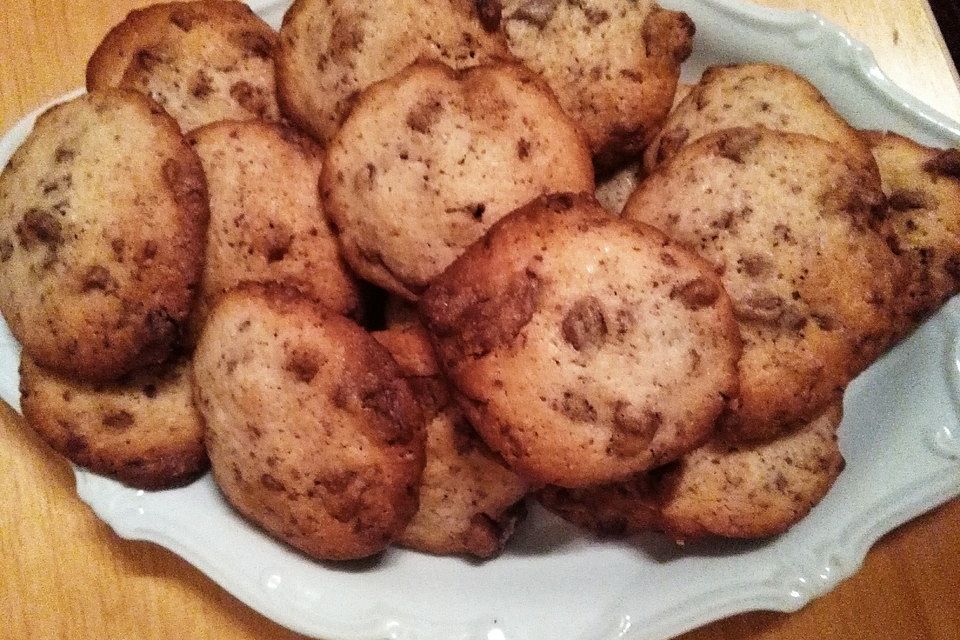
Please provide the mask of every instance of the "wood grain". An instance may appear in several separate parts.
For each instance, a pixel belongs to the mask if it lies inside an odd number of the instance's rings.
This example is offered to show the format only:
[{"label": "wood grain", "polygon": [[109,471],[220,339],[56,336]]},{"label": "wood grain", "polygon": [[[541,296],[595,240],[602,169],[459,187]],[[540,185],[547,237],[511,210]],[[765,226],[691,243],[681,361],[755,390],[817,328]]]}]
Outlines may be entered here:
[{"label": "wood grain", "polygon": [[[77,499],[70,469],[22,425],[21,421],[7,406],[0,406],[0,638],[121,639],[164,640],[173,637],[252,639],[267,638],[278,640],[301,638],[252,612],[179,558],[153,545],[120,540]],[[887,535],[869,554],[859,574],[796,614],[753,613],[730,618],[683,636],[687,640],[745,639],[752,640],[835,640],[895,638],[899,640],[954,640],[960,636],[960,575],[960,502],[955,501]],[[147,3],[128,0],[0,0],[0,95],[0,130],[5,130],[29,110],[82,83],[85,60],[107,29],[131,9]],[[899,85],[950,117],[960,120],[960,92],[955,74],[924,0],[769,0],[761,4],[818,11],[872,47],[881,67]]]}]

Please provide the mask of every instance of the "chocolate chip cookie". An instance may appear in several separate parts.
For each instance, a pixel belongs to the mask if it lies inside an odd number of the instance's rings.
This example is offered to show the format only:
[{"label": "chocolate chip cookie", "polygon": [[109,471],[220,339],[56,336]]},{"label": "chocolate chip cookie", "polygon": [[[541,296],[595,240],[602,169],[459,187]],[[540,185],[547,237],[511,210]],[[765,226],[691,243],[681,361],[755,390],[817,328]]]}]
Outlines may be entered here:
[{"label": "chocolate chip cookie", "polygon": [[178,339],[194,299],[203,260],[208,207],[204,175],[197,156],[181,136],[176,123],[148,98],[133,91],[109,89],[90,93],[52,108],[38,118],[36,125],[0,175],[0,307],[12,331],[33,361],[55,372],[87,380],[114,380],[133,370],[162,362]]},{"label": "chocolate chip cookie", "polygon": [[150,96],[175,118],[185,132],[202,125],[221,120],[278,119],[279,113],[276,96],[273,55],[277,34],[244,3],[225,0],[199,0],[156,4],[132,12],[106,35],[89,60],[86,75],[88,91],[117,86],[132,89]]},{"label": "chocolate chip cookie", "polygon": [[286,127],[259,121],[227,121],[201,127],[187,137],[204,166],[210,197],[210,217],[205,265],[196,322],[201,323],[216,298],[242,282],[277,282],[295,289],[329,309],[345,315],[357,314],[360,303],[358,286],[340,255],[339,246],[320,203],[317,185],[323,161],[323,151],[306,136]]},{"label": "chocolate chip cookie", "polygon": [[594,186],[590,156],[575,125],[566,116],[548,88],[529,71],[516,64],[500,63],[456,71],[438,62],[420,62],[365,91],[329,146],[320,183],[325,207],[336,227],[346,259],[360,276],[414,302],[430,281],[501,217],[539,195],[556,191],[592,191]]},{"label": "chocolate chip cookie", "polygon": [[649,223],[710,261],[732,298],[744,343],[744,354],[740,364],[740,400],[724,421],[729,436],[747,439],[770,438],[793,426],[812,420],[829,404],[839,399],[847,383],[889,345],[893,329],[892,303],[900,271],[896,258],[876,230],[885,200],[877,178],[836,145],[808,135],[742,128],[708,135],[685,147],[644,181],[625,206],[624,217]]},{"label": "chocolate chip cookie", "polygon": [[248,284],[226,293],[213,308],[196,348],[194,360],[194,389],[198,407],[206,421],[206,441],[214,477],[229,502],[241,513],[274,536],[318,559],[347,559],[368,556],[381,550],[401,534],[417,509],[419,484],[424,462],[424,420],[407,380],[387,351],[354,322],[320,306],[295,291],[275,285]]},{"label": "chocolate chip cookie", "polygon": [[730,302],[711,266],[651,227],[609,216],[591,196],[558,194],[538,199],[499,222],[433,283],[420,302],[421,314],[466,415],[485,441],[518,472],[535,482],[574,488],[616,480],[667,462],[702,444],[712,434],[716,419],[736,392],[740,340]]},{"label": "chocolate chip cookie", "polygon": [[84,383],[42,369],[26,354],[20,365],[21,406],[26,423],[56,451],[76,464],[117,479],[131,486],[146,489],[161,489],[179,485],[195,477],[207,468],[207,458],[203,440],[203,421],[192,401],[191,364],[185,357],[112,383]]},{"label": "chocolate chip cookie", "polygon": [[677,86],[681,64],[691,53],[695,25],[685,13],[666,10],[650,0],[507,0],[503,5],[503,27],[512,53],[545,79],[557,94],[561,104],[583,130],[598,164],[604,170],[613,168],[641,152],[654,135],[670,109]]},{"label": "chocolate chip cookie", "polygon": [[323,143],[329,141],[351,109],[357,96],[370,85],[393,76],[415,61],[424,59],[437,60],[457,69],[511,57],[500,32],[497,0],[395,0],[391,2],[376,0],[296,0],[284,16],[276,58],[278,90],[284,114]]},{"label": "chocolate chip cookie", "polygon": [[901,322],[900,334],[905,333],[960,290],[960,152],[956,149],[938,149],[927,147],[894,133],[869,132],[864,134],[877,161],[888,206],[879,229],[904,264],[908,275],[907,285],[903,294],[895,303]]},{"label": "chocolate chip cookie", "polygon": [[511,470],[487,447],[462,415],[441,372],[426,334],[420,325],[414,324],[375,333],[374,337],[390,351],[410,384],[427,420],[426,461],[419,496],[419,509],[397,541],[402,546],[437,554],[466,554],[487,559],[500,552],[524,511],[523,499],[528,490],[528,483]]}]

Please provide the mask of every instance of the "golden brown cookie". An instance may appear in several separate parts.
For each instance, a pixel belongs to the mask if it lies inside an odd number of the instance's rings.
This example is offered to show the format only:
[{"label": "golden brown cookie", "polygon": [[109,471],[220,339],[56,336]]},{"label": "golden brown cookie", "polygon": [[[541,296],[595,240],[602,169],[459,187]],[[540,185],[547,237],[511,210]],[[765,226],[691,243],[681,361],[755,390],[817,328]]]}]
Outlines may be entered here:
[{"label": "golden brown cookie", "polygon": [[437,62],[420,62],[365,91],[330,144],[321,179],[324,206],[338,230],[345,257],[358,275],[409,300],[416,300],[429,282],[502,216],[542,194],[557,191],[592,191],[594,186],[590,156],[575,126],[566,116],[547,87],[525,68],[509,63],[486,65],[458,72]]},{"label": "golden brown cookie", "polygon": [[679,541],[715,536],[734,538],[759,538],[779,534],[798,522],[827,494],[845,465],[835,435],[841,419],[841,406],[836,402],[813,421],[766,443],[733,446],[716,439],[666,466],[621,482],[578,489],[548,487],[537,493],[538,500],[553,512],[585,529],[601,535],[626,536],[653,530],[662,530]]},{"label": "golden brown cookie", "polygon": [[740,365],[740,401],[725,422],[729,436],[747,439],[767,438],[816,417],[827,405],[839,399],[847,383],[888,345],[894,324],[890,308],[900,270],[895,257],[873,227],[884,200],[876,178],[837,146],[813,136],[756,129],[729,129],[698,139],[648,176],[626,204],[623,216],[653,225],[709,261],[720,276],[734,304],[745,348]]},{"label": "golden brown cookie", "polygon": [[295,289],[329,309],[345,315],[357,314],[359,306],[358,286],[340,256],[339,247],[321,206],[317,184],[323,161],[322,150],[302,134],[282,126],[256,121],[239,122],[227,121],[206,126],[191,133],[188,139],[199,156],[206,174],[210,196],[210,216],[205,267],[201,289],[199,317],[204,317],[217,297],[242,282],[277,282]]},{"label": "golden brown cookie", "polygon": [[[633,159],[626,165],[617,171],[598,179],[595,196],[604,208],[613,215],[619,216],[630,196],[646,175],[646,170],[640,158]],[[694,86],[679,82],[673,104],[674,108],[681,102]]]},{"label": "golden brown cookie", "polygon": [[785,67],[763,63],[711,66],[704,73],[700,81],[670,114],[659,132],[644,153],[645,166],[648,171],[676,154],[679,149],[710,133],[733,127],[763,126],[770,129],[813,135],[841,146],[868,170],[876,173],[876,167],[868,147],[857,133],[829,104],[816,88],[805,79]]},{"label": "golden brown cookie", "polygon": [[536,499],[549,510],[577,526],[601,536],[621,537],[635,535],[642,532],[657,529],[659,521],[659,506],[656,495],[656,483],[649,473],[641,473],[625,481],[576,489],[548,486],[536,493]]},{"label": "golden brown cookie", "polygon": [[426,461],[419,496],[419,509],[397,542],[402,546],[437,554],[467,554],[487,559],[500,552],[524,511],[523,499],[528,490],[528,484],[508,468],[483,442],[461,414],[442,375],[425,331],[417,324],[413,324],[372,334],[394,357],[411,386],[427,420]]},{"label": "golden brown cookie", "polygon": [[372,84],[391,77],[418,59],[437,60],[458,69],[511,56],[499,31],[498,3],[492,0],[397,0],[390,2],[375,0],[296,0],[284,16],[276,59],[278,92],[284,114],[323,143],[330,140],[350,110],[357,95]]},{"label": "golden brown cookie", "polygon": [[56,451],[76,464],[139,488],[160,489],[178,485],[193,478],[206,469],[207,459],[203,439],[203,421],[193,403],[189,360],[184,359],[135,374],[113,383],[98,384],[81,382],[44,370],[24,354],[20,367],[21,406],[27,424]]},{"label": "golden brown cookie", "polygon": [[838,446],[836,433],[842,417],[841,403],[834,403],[811,422],[766,443],[746,447],[728,445],[715,441],[683,457],[674,469],[666,472],[658,482],[659,526],[676,539],[689,539],[712,535],[736,538],[758,538],[781,533],[800,520],[826,495],[844,467],[844,461]]},{"label": "golden brown cookie", "polygon": [[183,131],[220,120],[277,119],[278,115],[272,54],[277,34],[243,3],[223,0],[199,0],[192,2],[176,2],[157,4],[133,11],[107,34],[89,60],[86,75],[88,90],[118,87],[136,90],[150,96],[178,121]]},{"label": "golden brown cookie", "polygon": [[481,241],[474,244],[433,283],[420,302],[420,311],[467,417],[487,443],[516,470],[535,482],[577,487],[618,480],[669,461],[702,444],[712,433],[717,416],[736,393],[740,341],[730,301],[709,265],[649,226],[613,218],[590,196],[562,194],[540,198],[496,224]]},{"label": "golden brown cookie", "polygon": [[159,363],[167,357],[191,308],[201,268],[208,211],[204,177],[199,160],[180,134],[175,122],[148,98],[131,91],[111,89],[90,93],[52,108],[38,118],[34,128],[0,175],[0,307],[13,333],[38,365],[86,380],[116,379],[134,369]]},{"label": "golden brown cookie", "polygon": [[653,136],[671,107],[678,81],[680,65],[691,53],[694,24],[686,14],[663,9],[649,0],[505,0],[503,10],[503,27],[512,53],[545,79],[557,94],[561,104],[583,130],[600,168],[611,168],[640,153]]},{"label": "golden brown cookie", "polygon": [[206,441],[214,477],[229,502],[242,514],[274,536],[318,559],[344,559],[364,557],[378,552],[400,535],[417,509],[419,483],[424,461],[424,421],[417,402],[399,367],[382,346],[351,320],[322,308],[295,291],[274,285],[245,285],[222,296],[213,309],[201,335],[194,357],[194,392],[207,425]]},{"label": "golden brown cookie", "polygon": [[908,278],[904,293],[894,303],[902,319],[901,333],[906,333],[960,290],[960,151],[953,149],[944,150],[927,147],[894,133],[869,132],[864,134],[879,167],[888,205],[886,215],[879,230],[893,247],[905,266]]}]

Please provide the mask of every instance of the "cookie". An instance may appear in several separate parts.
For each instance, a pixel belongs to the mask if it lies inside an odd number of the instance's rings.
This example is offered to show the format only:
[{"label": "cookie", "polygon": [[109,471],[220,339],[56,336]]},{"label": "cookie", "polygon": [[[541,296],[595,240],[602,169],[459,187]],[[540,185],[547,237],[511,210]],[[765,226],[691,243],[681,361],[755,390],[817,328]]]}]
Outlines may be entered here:
[{"label": "cookie", "polygon": [[179,485],[194,478],[207,468],[207,459],[203,439],[203,421],[193,403],[190,376],[190,362],[184,359],[127,377],[117,382],[104,384],[84,383],[44,370],[24,353],[20,367],[21,407],[27,424],[56,451],[74,463],[96,473],[110,476],[134,487],[146,489],[161,489]]},{"label": "cookie", "polygon": [[888,205],[887,212],[880,226],[880,231],[894,248],[906,268],[908,278],[895,304],[902,319],[901,333],[905,333],[960,290],[960,151],[953,149],[942,150],[926,147],[894,133],[869,132],[864,134],[879,167]]},{"label": "cookie", "polygon": [[583,529],[605,537],[620,537],[636,535],[643,532],[657,529],[659,522],[659,507],[656,496],[656,483],[648,473],[642,473],[624,481],[576,489],[549,486],[537,492],[536,499],[550,511]]},{"label": "cookie", "polygon": [[381,345],[351,320],[323,308],[293,290],[274,285],[245,284],[220,298],[203,329],[194,357],[194,390],[199,408],[206,421],[206,443],[214,476],[225,497],[239,512],[277,538],[317,559],[348,559],[368,556],[383,549],[402,532],[418,507],[418,488],[424,461],[424,421],[417,402],[398,365]]},{"label": "cookie", "polygon": [[466,416],[487,443],[515,469],[533,482],[573,488],[617,480],[665,463],[700,445],[712,434],[716,418],[736,393],[740,340],[729,299],[709,265],[650,227],[610,216],[588,195],[557,194],[536,200],[495,225],[482,240],[474,244],[433,283],[420,302],[421,314]]},{"label": "cookie", "polygon": [[843,148],[868,170],[876,173],[876,166],[868,147],[855,130],[838,114],[811,83],[787,68],[765,63],[712,66],[704,72],[700,81],[671,113],[644,153],[645,166],[648,171],[675,155],[679,149],[710,133],[733,127],[763,126],[770,129],[813,135],[834,143]]},{"label": "cookie", "polygon": [[178,338],[193,301],[201,269],[208,210],[205,182],[200,162],[180,134],[175,122],[147,97],[131,91],[110,89],[87,94],[52,108],[38,118],[34,128],[0,175],[0,307],[11,329],[32,359],[51,371],[93,381],[116,379],[133,370],[163,361]]},{"label": "cookie", "polygon": [[324,206],[336,226],[345,257],[359,276],[414,302],[430,281],[502,216],[542,194],[557,191],[592,191],[594,187],[590,156],[575,126],[566,116],[547,87],[525,68],[507,62],[485,65],[458,72],[436,61],[413,64],[396,76],[366,90],[330,144],[321,179]]},{"label": "cookie", "polygon": [[503,11],[503,26],[511,52],[533,70],[542,75],[557,94],[561,104],[583,130],[598,165],[603,169],[613,168],[641,152],[656,132],[671,106],[679,77],[680,65],[691,53],[694,24],[685,13],[664,10],[652,1],[620,0],[505,0]]},{"label": "cookie", "polygon": [[278,94],[284,114],[323,143],[330,140],[348,113],[360,92],[375,83],[393,76],[418,59],[437,60],[458,69],[511,56],[499,31],[498,3],[493,0],[397,0],[393,2],[374,0],[296,0],[284,16],[276,58]]},{"label": "cookie", "polygon": [[577,489],[548,487],[538,492],[537,499],[548,509],[582,528],[604,536],[628,536],[659,529],[679,541],[715,536],[734,538],[760,538],[782,533],[806,516],[823,498],[836,481],[845,464],[835,437],[841,418],[841,406],[836,402],[813,421],[766,443],[733,446],[718,438],[685,455],[677,462],[622,482]]},{"label": "cookie", "polygon": [[[646,171],[641,159],[635,159],[617,171],[598,180],[595,196],[600,203],[609,213],[619,216],[630,196],[646,175]],[[693,85],[679,83],[674,97],[673,109],[681,102],[692,89]]]},{"label": "cookie", "polygon": [[735,538],[759,538],[781,533],[806,516],[831,488],[844,467],[844,461],[838,446],[836,432],[841,420],[841,406],[836,402],[811,422],[770,442],[748,447],[729,446],[717,440],[683,457],[676,467],[663,475],[658,487],[659,527],[678,540],[698,538],[711,535]]},{"label": "cookie", "polygon": [[766,439],[815,418],[827,405],[839,399],[847,383],[888,345],[894,325],[890,308],[900,271],[895,257],[874,227],[884,200],[877,178],[835,145],[813,136],[758,129],[730,129],[706,136],[689,145],[647,177],[627,203],[622,216],[652,225],[710,261],[732,298],[745,348],[740,365],[740,401],[724,422],[731,438]]},{"label": "cookie", "polygon": [[683,82],[678,82],[671,106],[671,111],[677,108],[690,93],[696,85]]},{"label": "cookie", "polygon": [[410,384],[427,420],[426,461],[419,496],[419,509],[396,542],[402,546],[436,554],[465,554],[487,559],[500,552],[524,511],[523,499],[529,489],[527,483],[504,465],[503,461],[490,451],[461,414],[442,375],[427,336],[421,326],[414,324],[372,334],[394,357]]},{"label": "cookie", "polygon": [[210,216],[205,265],[199,301],[198,317],[203,319],[217,297],[242,282],[277,282],[294,289],[331,310],[346,315],[356,315],[360,305],[358,286],[340,256],[338,244],[320,204],[317,184],[323,161],[323,151],[305,136],[285,127],[258,121],[237,122],[227,121],[206,126],[191,133],[187,138],[200,158],[207,178],[210,201]]},{"label": "cookie", "polygon": [[177,120],[184,132],[218,120],[279,119],[272,54],[277,37],[275,32],[243,3],[218,0],[200,0],[192,2],[175,2],[152,5],[132,12],[106,35],[89,60],[86,73],[87,89],[91,91],[111,87],[121,87],[136,90],[150,96]]},{"label": "cookie", "polygon": [[385,303],[384,324],[387,329],[413,324],[419,324],[419,316],[417,310],[416,305],[398,296],[389,295]]}]

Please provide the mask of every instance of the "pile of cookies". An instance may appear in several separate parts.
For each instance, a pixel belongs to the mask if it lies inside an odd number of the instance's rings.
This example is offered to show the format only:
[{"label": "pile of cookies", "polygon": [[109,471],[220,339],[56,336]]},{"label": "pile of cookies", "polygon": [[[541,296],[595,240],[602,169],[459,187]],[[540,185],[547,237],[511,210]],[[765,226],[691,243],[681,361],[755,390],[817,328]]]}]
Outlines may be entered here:
[{"label": "pile of cookies", "polygon": [[0,309],[21,345],[22,409],[29,425],[71,461],[140,488],[159,489],[187,483],[210,467],[223,495],[241,514],[278,539],[318,559],[359,559],[395,544],[432,553],[492,557],[503,549],[531,499],[588,530],[611,536],[658,529],[679,540],[701,536],[760,537],[784,531],[822,499],[844,467],[836,437],[844,388],[858,373],[960,289],[960,152],[930,149],[894,134],[855,131],[806,80],[779,66],[752,64],[710,68],[696,86],[678,88],[680,65],[690,53],[695,29],[688,16],[638,0],[296,0],[277,33],[237,1],[200,0],[156,5],[132,13],[109,32],[88,62],[87,94],[46,111],[0,176]]}]

